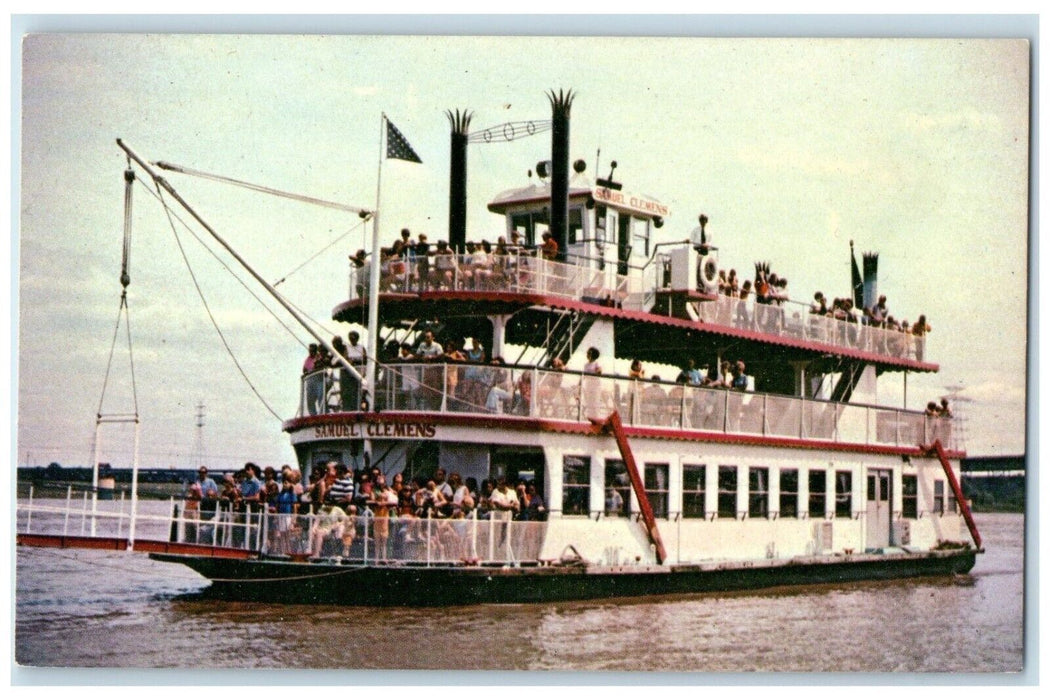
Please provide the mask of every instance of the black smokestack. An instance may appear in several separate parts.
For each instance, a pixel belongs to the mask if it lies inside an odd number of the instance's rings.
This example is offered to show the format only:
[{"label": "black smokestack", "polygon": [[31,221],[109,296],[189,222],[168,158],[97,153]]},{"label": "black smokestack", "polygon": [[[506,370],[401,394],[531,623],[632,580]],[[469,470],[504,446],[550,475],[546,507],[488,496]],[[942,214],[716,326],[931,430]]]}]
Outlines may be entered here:
[{"label": "black smokestack", "polygon": [[446,111],[451,127],[449,202],[449,220],[448,229],[449,243],[453,250],[460,252],[465,248],[466,228],[467,147],[468,139],[467,133],[472,116],[471,112],[455,110],[455,112]]},{"label": "black smokestack", "polygon": [[556,94],[552,90],[548,95],[552,110],[552,144],[551,157],[552,163],[551,182],[550,233],[558,245],[559,258],[564,258],[567,240],[568,220],[569,160],[570,120],[571,107],[574,96],[572,89],[566,92],[560,91]]}]

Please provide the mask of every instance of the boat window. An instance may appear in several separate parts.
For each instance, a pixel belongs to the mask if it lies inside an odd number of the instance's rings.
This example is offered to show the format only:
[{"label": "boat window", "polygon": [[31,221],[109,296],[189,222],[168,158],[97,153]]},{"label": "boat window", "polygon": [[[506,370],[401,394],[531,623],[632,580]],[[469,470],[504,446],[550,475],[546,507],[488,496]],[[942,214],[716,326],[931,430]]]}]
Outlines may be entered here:
[{"label": "boat window", "polygon": [[945,485],[943,480],[934,480],[934,491],[933,514],[944,515],[944,499]]},{"label": "boat window", "polygon": [[583,211],[582,207],[574,207],[569,210],[569,229],[567,233],[567,243],[573,244],[583,240]]},{"label": "boat window", "polygon": [[719,466],[718,477],[718,518],[736,518],[737,479],[737,468],[734,466]]},{"label": "boat window", "polygon": [[781,518],[798,518],[798,469],[782,469],[780,473],[779,498],[778,512]]},{"label": "boat window", "polygon": [[511,216],[511,230],[516,231],[521,235],[528,246],[536,245],[537,229],[545,229],[549,224],[549,217],[545,211],[541,210],[540,211],[520,213]]},{"label": "boat window", "polygon": [[633,249],[643,253],[645,259],[648,259],[650,252],[650,229],[651,223],[649,219],[634,218],[632,227],[633,235]]},{"label": "boat window", "polygon": [[630,514],[630,481],[625,463],[621,460],[613,459],[606,459],[605,464],[605,490],[604,495],[606,516],[626,516]]},{"label": "boat window", "polygon": [[682,479],[682,515],[686,518],[704,518],[706,513],[705,493],[706,483],[706,466],[684,464]]},{"label": "boat window", "polygon": [[851,517],[852,513],[852,473],[847,471],[837,471],[835,485],[835,513],[836,517],[845,518]]},{"label": "boat window", "polygon": [[810,517],[819,518],[824,518],[826,513],[826,472],[823,470],[811,470],[808,474],[809,500],[808,507],[808,512]]},{"label": "boat window", "polygon": [[949,514],[954,514],[958,513],[958,507],[957,500],[952,490],[948,488],[947,495],[947,501],[946,512]]},{"label": "boat window", "polygon": [[589,515],[590,485],[590,457],[565,456],[563,464],[562,514],[567,515]]},{"label": "boat window", "polygon": [[664,518],[668,517],[668,478],[669,464],[646,464],[644,478],[645,490],[655,517]]},{"label": "boat window", "polygon": [[768,517],[769,510],[768,487],[768,468],[760,467],[750,467],[749,472],[749,497],[748,516],[754,518],[763,518]]},{"label": "boat window", "polygon": [[902,517],[915,519],[918,515],[918,503],[917,476],[913,475],[902,475]]}]

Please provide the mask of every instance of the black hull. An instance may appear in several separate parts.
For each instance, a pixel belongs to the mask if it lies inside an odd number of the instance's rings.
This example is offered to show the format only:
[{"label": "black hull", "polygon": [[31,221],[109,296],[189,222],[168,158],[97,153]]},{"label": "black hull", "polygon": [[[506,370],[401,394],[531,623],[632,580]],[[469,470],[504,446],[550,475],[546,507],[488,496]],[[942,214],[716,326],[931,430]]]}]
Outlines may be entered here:
[{"label": "black hull", "polygon": [[764,589],[771,587],[887,580],[968,573],[975,564],[976,550],[902,555],[859,555],[851,557],[826,557],[770,563],[726,563],[716,566],[626,567],[548,566],[497,568],[473,566],[356,566],[352,564],[304,563],[260,559],[240,560],[212,557],[160,554],[149,555],[155,560],[184,564],[213,581],[203,595],[218,599],[299,604],[417,606],[489,603],[528,603]]}]

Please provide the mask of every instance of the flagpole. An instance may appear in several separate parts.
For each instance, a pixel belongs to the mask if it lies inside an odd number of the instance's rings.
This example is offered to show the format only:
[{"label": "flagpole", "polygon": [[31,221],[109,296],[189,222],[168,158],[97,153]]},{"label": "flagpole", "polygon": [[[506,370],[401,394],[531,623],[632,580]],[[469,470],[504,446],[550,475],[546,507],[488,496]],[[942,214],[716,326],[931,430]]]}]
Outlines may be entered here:
[{"label": "flagpole", "polygon": [[377,190],[375,211],[373,217],[373,227],[368,306],[368,334],[366,366],[367,384],[370,400],[370,409],[375,410],[376,400],[375,383],[378,349],[378,311],[381,256],[379,238],[379,228],[382,166],[385,157],[386,116],[383,112],[381,120],[379,151],[377,170]]}]

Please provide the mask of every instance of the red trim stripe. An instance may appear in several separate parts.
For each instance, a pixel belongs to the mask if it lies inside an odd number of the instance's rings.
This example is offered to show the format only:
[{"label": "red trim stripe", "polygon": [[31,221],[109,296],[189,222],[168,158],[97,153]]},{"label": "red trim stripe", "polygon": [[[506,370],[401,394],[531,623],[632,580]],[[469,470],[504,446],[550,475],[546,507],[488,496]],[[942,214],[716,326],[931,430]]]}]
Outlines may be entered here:
[{"label": "red trim stripe", "polygon": [[[593,429],[589,423],[583,423],[505,415],[494,416],[473,414],[412,413],[400,412],[366,413],[352,412],[295,418],[283,422],[283,431],[288,432],[321,425],[377,421],[422,422],[445,426],[462,426],[483,429],[499,429],[529,432],[547,432],[584,435],[593,435]],[[813,439],[772,436],[721,433],[671,428],[637,427],[624,426],[625,433],[632,438],[649,438],[723,444],[748,445],[873,454],[923,456],[926,452],[919,446],[868,445]],[[963,458],[966,452],[954,451],[948,453],[951,458]]]}]

